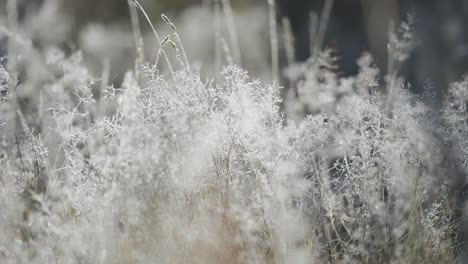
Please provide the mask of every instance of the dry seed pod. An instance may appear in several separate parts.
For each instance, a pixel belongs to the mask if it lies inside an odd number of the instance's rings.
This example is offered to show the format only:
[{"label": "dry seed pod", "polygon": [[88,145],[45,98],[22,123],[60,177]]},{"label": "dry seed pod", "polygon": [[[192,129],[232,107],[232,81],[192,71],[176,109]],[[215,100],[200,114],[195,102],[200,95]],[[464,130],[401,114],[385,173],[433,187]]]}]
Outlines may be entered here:
[{"label": "dry seed pod", "polygon": [[165,22],[166,23],[170,26],[173,31],[176,32],[176,28],[175,26],[169,19],[166,15],[162,14],[161,16],[162,18]]},{"label": "dry seed pod", "polygon": [[170,38],[169,35],[165,37],[161,43],[161,47],[162,47],[168,42]]}]

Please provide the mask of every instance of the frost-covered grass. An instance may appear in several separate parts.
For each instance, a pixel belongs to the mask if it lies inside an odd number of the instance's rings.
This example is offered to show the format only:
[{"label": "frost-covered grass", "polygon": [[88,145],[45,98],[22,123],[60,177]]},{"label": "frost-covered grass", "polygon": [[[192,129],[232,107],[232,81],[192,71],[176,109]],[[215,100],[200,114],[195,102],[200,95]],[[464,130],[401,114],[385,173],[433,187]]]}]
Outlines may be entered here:
[{"label": "frost-covered grass", "polygon": [[[457,188],[452,182],[454,173],[466,173],[468,164],[468,136],[467,121],[468,80],[453,84],[442,108],[436,111],[427,106],[432,93],[419,97],[411,95],[397,73],[398,64],[405,58],[409,38],[404,27],[391,43],[395,68],[386,76],[381,76],[367,53],[359,60],[360,72],[356,77],[342,78],[336,73],[330,52],[324,51],[295,69],[297,95],[288,97],[283,111],[280,85],[260,82],[237,66],[226,66],[221,72],[222,78],[204,79],[185,62],[183,50],[176,35],[162,41],[178,52],[170,71],[164,60],[165,53],[160,50],[157,65],[137,63],[136,72],[128,71],[120,88],[109,86],[106,78],[94,79],[84,65],[80,52],[67,56],[58,50],[47,51],[41,58],[43,67],[35,69],[51,78],[34,87],[36,96],[25,101],[15,85],[16,73],[0,68],[0,93],[3,124],[0,154],[0,263],[11,263],[452,263],[458,248],[459,217],[456,210]],[[446,148],[453,152],[451,160],[444,159]]]}]

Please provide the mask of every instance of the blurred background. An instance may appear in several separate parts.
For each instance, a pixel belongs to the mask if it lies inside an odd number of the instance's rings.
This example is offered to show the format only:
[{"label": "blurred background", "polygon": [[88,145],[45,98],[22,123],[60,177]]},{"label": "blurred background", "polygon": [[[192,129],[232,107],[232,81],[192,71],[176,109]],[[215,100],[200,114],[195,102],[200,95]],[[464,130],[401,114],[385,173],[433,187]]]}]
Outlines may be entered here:
[{"label": "blurred background", "polygon": [[[338,58],[339,71],[344,77],[357,73],[356,59],[366,50],[374,56],[376,63],[384,73],[387,66],[386,60],[389,24],[397,25],[410,14],[414,21],[415,34],[419,44],[402,71],[416,92],[429,82],[443,91],[449,82],[459,79],[468,68],[468,52],[467,29],[468,1],[464,0],[334,0],[323,46],[334,49]],[[9,0],[16,6],[18,21],[15,31],[32,41],[32,45],[39,49],[46,49],[52,45],[70,52],[82,50],[89,66],[99,75],[104,64],[111,65],[111,79],[116,82],[120,81],[123,73],[133,65],[136,50],[133,38],[128,0]],[[175,23],[191,62],[199,67],[202,74],[211,73],[224,63],[216,53],[222,53],[222,41],[238,44],[240,51],[232,51],[235,62],[240,64],[260,78],[270,79],[270,41],[267,0],[139,0],[162,37],[171,29],[159,17],[163,12]],[[276,13],[280,46],[284,46],[288,27],[294,38],[294,61],[304,61],[309,57],[316,27],[324,8],[325,0],[276,0]],[[146,59],[151,60],[156,54],[154,37],[147,22],[140,13],[139,17],[143,35]],[[9,27],[8,22],[8,0],[0,0],[0,26]],[[0,54],[6,55],[8,34],[0,32]],[[288,63],[285,48],[280,48],[280,58],[282,69]],[[284,18],[289,19],[290,28],[284,24]]]}]

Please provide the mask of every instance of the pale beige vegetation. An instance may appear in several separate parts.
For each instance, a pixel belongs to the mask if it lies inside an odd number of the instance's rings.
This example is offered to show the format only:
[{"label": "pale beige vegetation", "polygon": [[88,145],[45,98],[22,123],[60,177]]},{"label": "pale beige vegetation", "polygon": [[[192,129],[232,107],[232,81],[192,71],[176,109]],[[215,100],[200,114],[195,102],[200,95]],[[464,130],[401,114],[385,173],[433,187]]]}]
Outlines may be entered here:
[{"label": "pale beige vegetation", "polygon": [[[442,157],[443,146],[452,145],[462,170],[467,171],[467,146],[466,106],[468,85],[466,80],[453,84],[448,97],[440,111],[444,123],[434,132],[429,130],[434,114],[422,98],[410,94],[404,81],[398,75],[399,66],[413,47],[410,24],[405,23],[392,34],[389,52],[392,61],[388,76],[381,76],[368,53],[359,60],[360,71],[357,76],[342,79],[335,70],[335,61],[329,50],[318,49],[312,58],[290,69],[291,85],[298,93],[285,102],[285,113],[280,105],[283,101],[279,84],[259,81],[238,66],[226,65],[210,78],[202,78],[185,52],[191,44],[180,40],[185,38],[168,16],[161,17],[168,33],[162,34],[140,2],[128,1],[133,15],[144,18],[133,24],[133,68],[126,73],[120,86],[110,85],[109,70],[104,70],[101,78],[94,79],[79,50],[69,55],[57,48],[18,47],[14,52],[26,58],[17,62],[29,66],[26,79],[17,84],[18,67],[0,67],[0,91],[6,90],[0,101],[5,112],[2,116],[0,150],[0,261],[4,263],[445,263],[454,262],[459,243],[455,205],[456,193],[448,175],[454,172]],[[232,33],[218,40],[219,65],[238,62],[236,38]],[[140,21],[150,24],[156,57],[148,63],[141,47],[148,44],[138,30]],[[270,36],[274,36],[269,51],[275,51],[281,34],[270,14]],[[28,38],[6,26],[5,32],[20,39]],[[267,69],[279,80],[279,64]],[[219,13],[220,19],[226,19],[226,27],[238,32],[228,18]],[[273,53],[270,60],[275,61],[278,55]]]}]

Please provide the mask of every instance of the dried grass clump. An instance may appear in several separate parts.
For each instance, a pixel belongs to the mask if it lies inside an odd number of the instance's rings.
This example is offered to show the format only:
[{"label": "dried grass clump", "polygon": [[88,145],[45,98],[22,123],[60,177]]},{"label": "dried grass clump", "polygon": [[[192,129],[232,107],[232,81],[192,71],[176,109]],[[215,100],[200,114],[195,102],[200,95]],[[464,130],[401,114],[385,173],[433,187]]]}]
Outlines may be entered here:
[{"label": "dried grass clump", "polygon": [[[84,65],[79,52],[69,56],[54,50],[45,55],[42,70],[50,77],[37,84],[39,92],[30,90],[33,99],[29,105],[17,105],[16,97],[12,96],[0,101],[17,120],[0,127],[3,137],[0,143],[0,258],[2,263],[386,263],[448,263],[453,261],[457,245],[457,223],[454,194],[447,176],[453,172],[444,163],[443,146],[450,144],[457,153],[457,161],[466,172],[466,82],[454,84],[443,110],[442,130],[432,131],[433,113],[423,99],[410,94],[394,70],[385,78],[380,76],[368,54],[358,61],[362,71],[355,77],[342,78],[335,72],[334,60],[328,51],[320,53],[298,67],[297,96],[286,102],[286,107],[297,110],[294,121],[282,113],[279,85],[263,83],[250,77],[246,71],[234,66],[225,67],[221,72],[222,79],[205,81],[190,68],[177,34],[171,45],[180,65],[162,68],[158,64],[171,62],[170,58],[155,65],[136,63],[136,70],[126,74],[121,87],[108,86],[107,79],[95,80]],[[0,84],[9,82],[7,71],[0,67]],[[160,56],[166,56],[164,43],[175,36],[171,35],[158,47]],[[401,50],[394,54],[398,62],[403,59]],[[18,88],[11,90],[9,85],[8,94],[18,93]],[[175,26],[164,16],[164,20],[175,30]],[[5,133],[13,127],[13,134]]]}]

